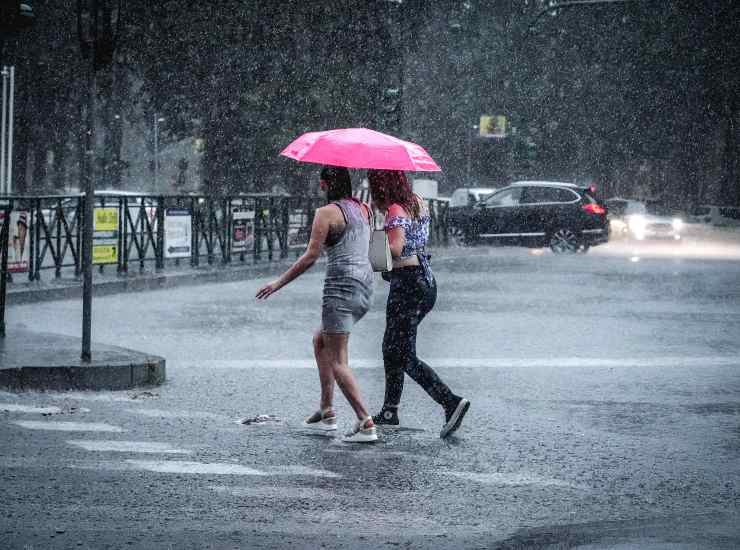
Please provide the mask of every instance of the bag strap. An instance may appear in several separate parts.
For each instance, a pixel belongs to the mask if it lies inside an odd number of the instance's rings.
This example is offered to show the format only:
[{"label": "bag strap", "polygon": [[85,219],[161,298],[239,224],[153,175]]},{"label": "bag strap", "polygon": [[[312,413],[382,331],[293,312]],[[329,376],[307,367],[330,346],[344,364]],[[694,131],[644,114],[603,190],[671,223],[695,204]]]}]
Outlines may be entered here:
[{"label": "bag strap", "polygon": [[368,212],[368,221],[371,226],[372,231],[373,230],[378,230],[376,221],[377,223],[375,212],[367,203],[363,203]]}]

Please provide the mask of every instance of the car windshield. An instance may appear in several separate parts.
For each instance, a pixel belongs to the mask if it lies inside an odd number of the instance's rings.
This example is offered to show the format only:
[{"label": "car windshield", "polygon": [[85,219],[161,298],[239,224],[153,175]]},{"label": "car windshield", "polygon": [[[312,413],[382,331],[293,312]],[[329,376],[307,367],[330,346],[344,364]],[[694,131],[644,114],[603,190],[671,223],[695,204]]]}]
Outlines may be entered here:
[{"label": "car windshield", "polygon": [[486,206],[511,206],[518,205],[520,202],[522,191],[522,187],[512,187],[493,194],[486,198],[484,202]]},{"label": "car windshield", "polygon": [[659,216],[665,216],[667,217],[679,215],[679,212],[673,207],[660,202],[654,201],[650,201],[646,203],[646,209],[647,213],[652,215]]}]

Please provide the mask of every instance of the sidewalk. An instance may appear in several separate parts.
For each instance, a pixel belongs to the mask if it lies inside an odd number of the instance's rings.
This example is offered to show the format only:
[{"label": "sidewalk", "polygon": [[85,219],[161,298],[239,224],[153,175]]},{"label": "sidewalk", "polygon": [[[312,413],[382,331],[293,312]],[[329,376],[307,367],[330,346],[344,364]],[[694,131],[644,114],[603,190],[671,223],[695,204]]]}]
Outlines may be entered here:
[{"label": "sidewalk", "polygon": [[[10,325],[5,338],[0,338],[0,388],[12,391],[117,390],[163,384],[166,378],[166,362],[164,358],[129,349],[95,343],[92,344],[92,361],[86,364],[81,361],[81,338],[16,329]],[[148,271],[120,276],[112,270],[107,273],[94,273],[94,296],[181,286],[254,278],[277,273],[287,268],[294,260],[285,259],[257,264],[222,266],[185,267],[161,272]],[[7,305],[78,298],[82,297],[82,282],[70,276],[50,281],[30,282],[22,280],[25,274],[20,274],[14,283],[8,285]]]}]

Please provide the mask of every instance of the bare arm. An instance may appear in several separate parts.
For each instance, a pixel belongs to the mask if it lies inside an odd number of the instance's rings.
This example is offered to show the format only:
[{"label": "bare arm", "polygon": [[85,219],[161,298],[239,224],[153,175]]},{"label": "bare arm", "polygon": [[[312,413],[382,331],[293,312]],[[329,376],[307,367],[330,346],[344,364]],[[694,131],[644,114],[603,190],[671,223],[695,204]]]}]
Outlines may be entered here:
[{"label": "bare arm", "polygon": [[[396,227],[387,231],[392,258],[399,258],[401,255],[406,242],[404,229],[401,227]],[[408,218],[408,216],[404,209],[399,205],[393,203],[388,210],[387,214],[388,218],[399,217],[404,218]]]},{"label": "bare arm", "polygon": [[323,207],[316,210],[311,232],[310,239],[306,250],[301,257],[298,258],[294,264],[277,279],[259,289],[256,295],[257,299],[265,299],[278,290],[298,277],[310,268],[320,256],[322,246],[325,241],[329,231],[329,218],[328,213]]}]

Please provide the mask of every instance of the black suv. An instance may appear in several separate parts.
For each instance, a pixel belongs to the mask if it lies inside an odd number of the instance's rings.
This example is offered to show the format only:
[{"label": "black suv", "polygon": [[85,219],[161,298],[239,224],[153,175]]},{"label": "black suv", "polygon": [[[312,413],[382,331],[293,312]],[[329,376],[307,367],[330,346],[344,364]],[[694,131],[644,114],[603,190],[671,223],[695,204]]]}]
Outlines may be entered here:
[{"label": "black suv", "polygon": [[458,213],[456,222],[465,243],[472,244],[486,240],[494,240],[504,244],[537,247],[548,246],[556,253],[587,251],[589,247],[607,242],[609,237],[609,227],[606,207],[597,201],[592,188],[583,188],[573,184],[556,182],[524,181],[511,184]]}]

